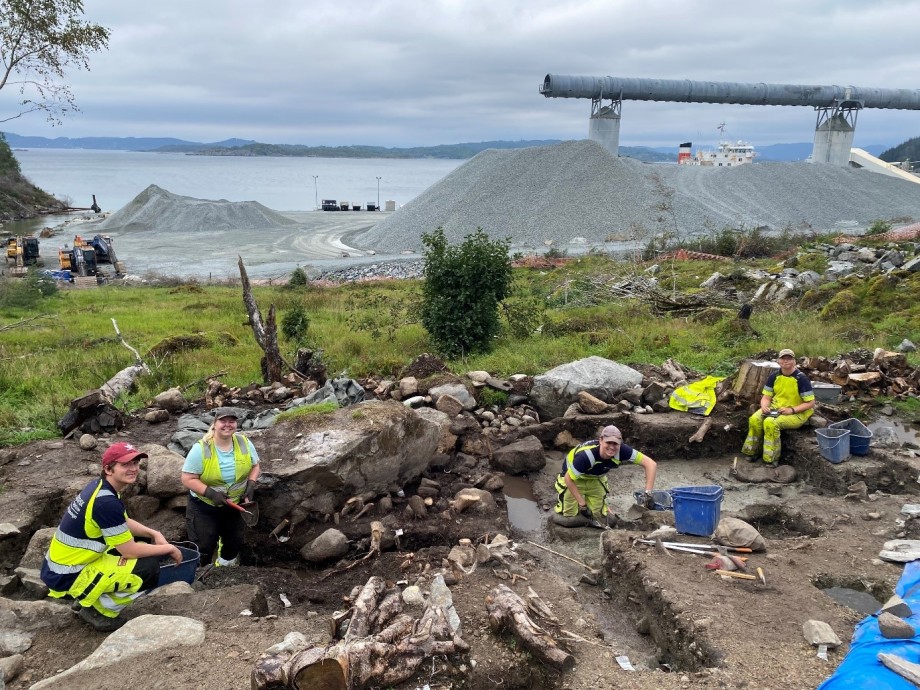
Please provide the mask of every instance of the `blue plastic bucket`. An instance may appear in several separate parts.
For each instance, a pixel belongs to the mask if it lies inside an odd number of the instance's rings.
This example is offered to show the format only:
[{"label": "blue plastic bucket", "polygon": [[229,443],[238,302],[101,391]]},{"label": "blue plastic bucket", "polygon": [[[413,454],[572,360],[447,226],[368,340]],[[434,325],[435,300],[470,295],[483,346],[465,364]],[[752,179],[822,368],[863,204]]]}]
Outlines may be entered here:
[{"label": "blue plastic bucket", "polygon": [[670,492],[672,496],[676,529],[681,533],[706,537],[711,536],[715,531],[720,519],[721,505],[724,495],[722,487],[718,485],[708,485],[672,488]]},{"label": "blue plastic bucket", "polygon": [[823,457],[833,464],[837,464],[841,462],[850,455],[850,438],[851,434],[848,429],[833,428],[830,426],[823,429],[816,429],[816,433],[820,452]]},{"label": "blue plastic bucket", "polygon": [[160,567],[157,587],[174,582],[183,581],[190,584],[194,582],[195,573],[200,560],[200,555],[197,545],[191,542],[173,543],[180,550],[183,560],[181,564],[176,564],[171,558],[164,558]]},{"label": "blue plastic bucket", "polygon": [[827,428],[849,430],[850,434],[849,441],[849,451],[852,455],[863,456],[868,454],[873,432],[864,425],[860,420],[853,418],[849,418],[838,422],[830,424]]}]

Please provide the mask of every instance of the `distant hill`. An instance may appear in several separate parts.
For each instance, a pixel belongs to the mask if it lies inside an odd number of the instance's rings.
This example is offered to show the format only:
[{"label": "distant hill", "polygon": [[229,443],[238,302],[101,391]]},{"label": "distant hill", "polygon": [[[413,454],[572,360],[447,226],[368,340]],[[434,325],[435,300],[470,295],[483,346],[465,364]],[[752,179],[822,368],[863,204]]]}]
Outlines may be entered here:
[{"label": "distant hill", "polygon": [[914,137],[894,147],[888,149],[879,154],[874,154],[883,160],[890,163],[906,161],[920,161],[920,137]]},{"label": "distant hill", "polygon": [[[486,149],[514,149],[559,144],[561,139],[509,141],[500,140],[421,147],[391,148],[366,145],[338,146],[315,146],[267,144],[235,138],[213,143],[194,142],[173,138],[114,137],[48,138],[7,133],[6,138],[11,148],[53,148],[187,153],[191,155],[234,156],[325,157],[331,158],[468,159]],[[619,154],[647,162],[674,161],[677,155],[670,151],[660,152],[650,148],[622,146]]]},{"label": "distant hill", "polygon": [[134,137],[94,137],[72,138],[64,137],[50,138],[34,136],[22,136],[12,133],[5,133],[7,143],[13,148],[41,148],[146,151],[160,150],[195,151],[208,147],[232,147],[255,143],[251,140],[233,139],[207,144],[192,142],[174,138]]}]

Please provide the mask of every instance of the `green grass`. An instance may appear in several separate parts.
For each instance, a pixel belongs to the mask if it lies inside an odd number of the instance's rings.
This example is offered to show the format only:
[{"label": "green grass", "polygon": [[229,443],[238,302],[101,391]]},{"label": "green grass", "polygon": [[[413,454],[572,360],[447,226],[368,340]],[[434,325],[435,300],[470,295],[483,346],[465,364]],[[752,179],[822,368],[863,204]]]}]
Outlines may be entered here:
[{"label": "green grass", "polygon": [[[792,348],[799,354],[833,357],[856,348],[895,348],[905,336],[916,341],[920,319],[920,273],[862,280],[850,278],[789,298],[776,308],[757,307],[750,321],[759,338],[738,329],[731,309],[712,320],[657,315],[642,301],[612,297],[590,286],[643,274],[645,266],[588,256],[553,270],[516,269],[515,293],[546,305],[540,328],[528,337],[513,337],[514,328],[503,329],[490,352],[447,361],[452,371],[486,370],[497,376],[540,373],[565,362],[597,354],[627,364],[658,364],[671,357],[703,373],[731,374],[742,360],[769,349]],[[0,306],[0,328],[40,314],[45,317],[0,333],[0,446],[58,436],[56,425],[71,400],[95,388],[133,361],[134,355],[117,340],[111,319],[115,319],[126,341],[144,356],[152,373],[139,379],[136,391],[117,403],[127,410],[143,407],[158,393],[171,386],[186,386],[223,370],[226,385],[241,386],[260,381],[261,350],[256,345],[238,287],[185,285],[176,287],[104,287],[94,290],[65,290],[27,306]],[[299,346],[320,350],[330,375],[394,377],[419,354],[434,351],[427,334],[416,319],[420,281],[388,281],[321,288],[310,285],[295,288],[259,287],[253,290],[264,317],[273,303],[280,319],[286,310],[301,306],[309,317],[309,327],[299,342],[282,341],[282,354],[291,362]],[[659,284],[666,289],[692,293],[716,269],[725,275],[741,272],[741,264],[693,261],[660,263]],[[188,346],[149,356],[150,349],[170,338],[184,338]],[[744,264],[776,268],[775,258]],[[193,397],[203,392],[203,382],[185,392]],[[851,297],[841,301],[844,287]],[[916,366],[917,354],[908,357]]]}]

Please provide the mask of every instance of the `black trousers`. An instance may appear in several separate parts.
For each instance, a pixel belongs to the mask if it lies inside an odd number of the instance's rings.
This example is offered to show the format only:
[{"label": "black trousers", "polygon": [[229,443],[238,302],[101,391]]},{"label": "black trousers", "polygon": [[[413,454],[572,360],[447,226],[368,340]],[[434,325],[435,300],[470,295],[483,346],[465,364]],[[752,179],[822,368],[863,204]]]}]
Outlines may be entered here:
[{"label": "black trousers", "polygon": [[200,565],[207,565],[211,563],[217,550],[219,539],[221,546],[218,556],[225,560],[233,560],[241,551],[245,526],[240,513],[229,507],[219,507],[209,505],[191,495],[187,505],[186,518],[187,538],[198,546],[201,556]]}]

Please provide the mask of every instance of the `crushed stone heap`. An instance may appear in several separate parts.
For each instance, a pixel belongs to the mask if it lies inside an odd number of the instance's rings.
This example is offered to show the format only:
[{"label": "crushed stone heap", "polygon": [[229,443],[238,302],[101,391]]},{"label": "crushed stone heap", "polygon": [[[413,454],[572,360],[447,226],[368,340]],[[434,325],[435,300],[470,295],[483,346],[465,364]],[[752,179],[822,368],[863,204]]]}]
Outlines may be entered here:
[{"label": "crushed stone heap", "polygon": [[761,163],[730,168],[646,164],[633,159],[614,157],[595,142],[585,140],[524,149],[483,151],[371,229],[350,239],[356,246],[380,251],[421,250],[421,235],[442,226],[449,241],[456,244],[480,226],[495,239],[512,238],[512,248],[519,250],[572,243],[597,244],[612,241],[638,240],[644,243],[654,235],[664,233],[684,238],[732,227],[852,232],[854,227],[866,227],[877,219],[920,218],[920,185],[860,169],[798,163]]},{"label": "crushed stone heap", "polygon": [[98,230],[108,232],[142,231],[153,230],[164,232],[189,232],[222,230],[274,228],[284,226],[296,225],[296,221],[282,215],[255,201],[233,202],[225,200],[204,200],[175,194],[151,184],[130,202],[99,224]]}]

